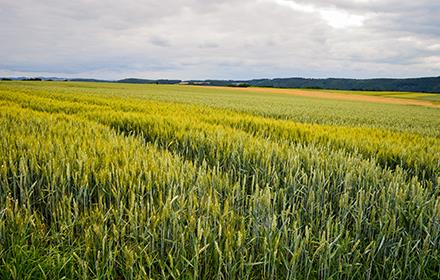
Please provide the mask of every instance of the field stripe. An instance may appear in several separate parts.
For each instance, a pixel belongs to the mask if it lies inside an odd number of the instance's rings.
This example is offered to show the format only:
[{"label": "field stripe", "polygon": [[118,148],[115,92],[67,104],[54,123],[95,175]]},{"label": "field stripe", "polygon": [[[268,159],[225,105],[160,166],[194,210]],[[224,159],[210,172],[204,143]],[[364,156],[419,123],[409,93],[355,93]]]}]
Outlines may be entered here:
[{"label": "field stripe", "polygon": [[[361,95],[344,93],[326,92],[327,91],[313,90],[290,89],[272,88],[256,88],[252,87],[248,88],[222,87],[218,86],[201,86],[204,88],[214,88],[218,89],[236,91],[258,93],[285,94],[297,96],[318,98],[327,99],[340,100],[355,101],[377,103],[395,104],[402,105],[410,105],[427,107],[436,108],[440,108],[440,104],[432,103],[434,102],[420,100],[410,99],[403,99],[390,97],[376,96]],[[199,86],[192,86],[195,87],[201,87]]]}]

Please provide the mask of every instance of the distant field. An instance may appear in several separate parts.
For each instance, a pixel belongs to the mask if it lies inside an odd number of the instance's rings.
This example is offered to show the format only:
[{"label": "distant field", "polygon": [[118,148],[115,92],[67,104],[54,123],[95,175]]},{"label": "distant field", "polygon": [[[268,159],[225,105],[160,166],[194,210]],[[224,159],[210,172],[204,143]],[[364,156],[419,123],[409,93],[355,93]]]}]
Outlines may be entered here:
[{"label": "distant field", "polygon": [[220,109],[226,109],[278,119],[285,119],[305,123],[381,128],[407,132],[411,132],[440,137],[440,110],[434,108],[419,106],[364,102],[348,100],[314,98],[281,94],[272,94],[259,91],[237,91],[233,88],[220,88],[172,85],[146,85],[103,83],[80,83],[48,82],[44,83],[22,82],[7,82],[4,86],[12,86],[11,90],[21,90],[39,92],[47,94],[54,92],[68,94],[85,94],[90,97],[97,96],[113,96],[123,99],[149,100],[207,106]]},{"label": "distant field", "polygon": [[[340,95],[381,95],[377,92],[340,92],[324,91],[319,94],[335,94],[333,98],[263,90],[198,87],[171,85],[145,85],[67,82],[0,82],[0,279],[311,279],[440,279],[440,108],[413,103],[398,103],[337,97]],[[435,95],[400,93],[392,97],[428,101],[440,101]]]},{"label": "distant field", "polygon": [[[413,105],[433,107],[440,108],[440,93],[428,93],[406,92],[396,92],[374,91],[356,91],[334,90],[308,89],[275,88],[253,87],[244,88],[234,87],[214,87],[219,89],[252,92],[260,92],[276,94],[287,94],[332,99],[344,100],[365,101],[377,103],[399,104],[408,105]],[[361,96],[372,97],[379,97],[377,98],[361,98]],[[400,100],[398,99],[415,100],[415,102]]]},{"label": "distant field", "polygon": [[398,98],[413,99],[430,101],[435,102],[440,102],[440,93],[427,93],[405,92],[398,92],[376,91],[339,91],[325,90],[326,92],[343,93],[351,94],[368,95],[386,97]]},{"label": "distant field", "polygon": [[388,92],[383,92],[381,95],[376,92],[348,91],[332,91],[324,90],[302,89],[274,88],[248,87],[249,88],[229,87],[205,87],[210,89],[215,88],[225,91],[246,92],[256,93],[258,92],[268,94],[284,94],[298,96],[319,98],[322,99],[331,99],[343,101],[359,101],[373,103],[381,103],[390,104],[409,105],[420,106],[436,108],[440,108],[440,104],[436,101],[424,100],[421,98],[430,98],[438,101],[440,94],[407,93],[402,92],[394,97]]}]

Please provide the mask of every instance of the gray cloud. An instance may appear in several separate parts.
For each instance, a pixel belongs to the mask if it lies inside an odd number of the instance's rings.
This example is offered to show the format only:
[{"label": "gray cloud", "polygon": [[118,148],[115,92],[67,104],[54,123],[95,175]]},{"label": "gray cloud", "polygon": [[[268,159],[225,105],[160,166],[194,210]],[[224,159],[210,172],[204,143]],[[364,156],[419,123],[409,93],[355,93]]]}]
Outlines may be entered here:
[{"label": "gray cloud", "polygon": [[0,0],[0,75],[38,75],[85,76],[101,78],[120,78],[130,76],[150,78],[227,78],[242,79],[246,78],[302,76],[311,77],[396,77],[440,75],[440,2],[436,0],[370,0],[312,0],[243,0],[239,1],[189,0],[170,0],[152,1],[130,0],[120,1],[112,0],[102,1],[80,0],[76,1],[48,0],[33,1],[29,0]]}]

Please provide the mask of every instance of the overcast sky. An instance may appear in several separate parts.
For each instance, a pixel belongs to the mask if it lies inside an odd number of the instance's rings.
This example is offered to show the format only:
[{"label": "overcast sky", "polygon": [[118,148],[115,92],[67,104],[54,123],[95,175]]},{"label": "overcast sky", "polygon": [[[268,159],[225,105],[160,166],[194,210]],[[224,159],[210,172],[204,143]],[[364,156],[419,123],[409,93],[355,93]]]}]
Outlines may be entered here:
[{"label": "overcast sky", "polygon": [[268,77],[349,77],[354,78],[440,76],[440,0],[227,0],[123,0],[0,0],[0,76],[42,76],[87,77],[114,79],[129,77],[195,79],[242,79]]}]

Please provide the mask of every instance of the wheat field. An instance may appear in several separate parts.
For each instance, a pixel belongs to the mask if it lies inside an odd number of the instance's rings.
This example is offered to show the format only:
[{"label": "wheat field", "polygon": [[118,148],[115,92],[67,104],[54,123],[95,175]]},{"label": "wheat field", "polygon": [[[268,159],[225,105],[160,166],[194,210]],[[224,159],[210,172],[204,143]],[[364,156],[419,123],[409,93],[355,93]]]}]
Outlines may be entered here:
[{"label": "wheat field", "polygon": [[240,93],[225,90],[176,86],[56,82],[0,82],[0,279],[440,279],[440,109],[392,104],[381,104],[246,92]]}]

